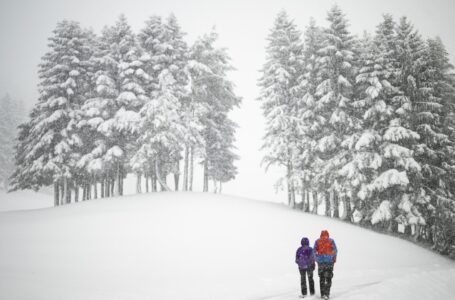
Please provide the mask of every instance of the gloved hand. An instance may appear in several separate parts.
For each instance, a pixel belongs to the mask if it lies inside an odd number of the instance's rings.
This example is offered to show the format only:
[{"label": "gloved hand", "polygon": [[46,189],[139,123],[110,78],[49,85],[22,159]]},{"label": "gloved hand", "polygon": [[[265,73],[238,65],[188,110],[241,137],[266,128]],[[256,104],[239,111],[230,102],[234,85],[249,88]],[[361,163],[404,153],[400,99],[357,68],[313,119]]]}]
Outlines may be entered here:
[{"label": "gloved hand", "polygon": [[333,261],[333,263],[336,263],[336,256],[334,256]]}]

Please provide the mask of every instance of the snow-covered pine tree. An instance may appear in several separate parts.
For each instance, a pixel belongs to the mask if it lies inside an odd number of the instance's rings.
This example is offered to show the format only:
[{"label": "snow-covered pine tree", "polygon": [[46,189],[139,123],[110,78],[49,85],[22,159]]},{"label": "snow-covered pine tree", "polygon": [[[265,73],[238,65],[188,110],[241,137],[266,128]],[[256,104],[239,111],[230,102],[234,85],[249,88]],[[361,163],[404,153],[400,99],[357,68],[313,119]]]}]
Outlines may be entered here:
[{"label": "snow-covered pine tree", "polygon": [[92,185],[96,185],[96,175],[92,168],[89,168],[87,162],[90,161],[92,167],[98,162],[96,158],[86,155],[95,147],[94,143],[97,138],[96,128],[88,127],[86,122],[88,118],[86,112],[86,103],[95,96],[96,79],[95,75],[98,65],[94,59],[98,50],[98,38],[92,30],[87,30],[88,42],[92,55],[89,60],[88,63],[89,68],[87,73],[88,81],[85,98],[87,99],[77,113],[77,127],[83,146],[80,153],[80,157],[76,165],[76,170],[74,178],[74,199],[77,203],[80,199],[80,190],[82,187],[82,200],[88,200],[92,194],[90,193]]},{"label": "snow-covered pine tree", "polygon": [[[148,176],[152,176],[152,186],[154,180],[158,179],[163,189],[168,190],[166,179],[168,173],[174,173],[175,191],[179,186],[179,164],[186,134],[193,127],[185,127],[186,122],[185,104],[188,100],[188,76],[187,72],[188,52],[187,46],[183,38],[184,34],[181,30],[174,15],[171,14],[165,23],[159,16],[153,16],[149,19],[139,35],[139,40],[150,60],[145,64],[145,69],[150,78],[149,83],[146,88],[151,102],[146,104],[141,112],[141,133],[140,138],[141,150],[132,159],[141,161]],[[168,124],[167,120],[161,125],[156,123],[161,117],[153,110],[161,102],[169,101],[169,103],[163,103],[162,114],[169,116],[174,124]],[[153,138],[153,130],[158,130],[161,137]],[[162,137],[168,135],[169,139],[165,141]],[[145,135],[149,140],[144,140]],[[146,147],[144,143],[150,145]]]},{"label": "snow-covered pine tree", "polygon": [[[181,151],[181,141],[183,138],[185,129],[181,121],[179,113],[179,100],[174,94],[172,85],[176,85],[174,77],[164,69],[159,76],[160,85],[158,90],[154,91],[149,101],[148,100],[140,111],[141,117],[140,123],[141,133],[138,139],[139,148],[133,158],[139,160],[143,159],[145,163],[152,161],[154,164],[153,168],[157,178],[163,190],[167,191],[170,190],[165,180],[165,175],[160,172],[169,168],[169,159],[174,158],[179,156]],[[168,166],[163,165],[168,163]]]},{"label": "snow-covered pine tree", "polygon": [[168,161],[170,170],[174,175],[174,182],[175,190],[179,190],[180,174],[180,162],[182,158],[181,152],[185,150],[186,141],[191,134],[196,129],[193,127],[186,127],[195,124],[191,123],[192,119],[188,120],[188,115],[190,110],[189,105],[190,100],[189,95],[189,75],[187,71],[189,56],[189,51],[187,43],[185,42],[183,38],[185,34],[181,29],[174,14],[170,14],[167,19],[167,22],[164,24],[166,33],[166,43],[170,46],[167,50],[167,54],[168,58],[167,65],[168,72],[173,76],[175,83],[172,87],[172,93],[179,101],[179,114],[181,117],[181,121],[183,124],[183,139],[180,143],[181,151],[170,157]]},{"label": "snow-covered pine tree", "polygon": [[[314,175],[313,163],[315,156],[314,150],[315,144],[314,136],[321,128],[318,115],[314,114],[315,98],[316,88],[320,81],[319,74],[319,51],[322,40],[321,28],[317,27],[314,19],[311,19],[304,33],[303,66],[303,73],[298,80],[300,83],[299,89],[302,96],[298,100],[296,110],[297,108],[297,123],[296,130],[298,142],[298,151],[294,158],[293,164],[296,170],[294,176],[298,178],[293,182],[300,182],[302,209],[309,212],[310,202],[310,195],[313,196],[314,201],[316,190],[311,189],[311,180]],[[316,212],[317,204],[313,202],[313,212]]]},{"label": "snow-covered pine tree", "polygon": [[[449,188],[454,185],[453,168],[454,164],[453,141],[453,102],[455,91],[450,75],[453,68],[449,61],[448,54],[440,38],[428,39],[424,57],[425,63],[423,70],[420,75],[421,83],[419,98],[416,104],[416,128],[421,137],[420,143],[416,148],[416,158],[422,166],[422,188],[430,200],[430,205],[423,201],[418,201],[416,205],[426,221],[426,230],[422,231],[424,238],[434,243],[435,247],[441,252],[455,255],[455,250],[449,248],[453,245],[455,238],[455,232],[449,228],[454,225],[453,220],[455,213],[455,206],[454,195]],[[419,237],[420,232],[416,229],[415,238]],[[448,245],[447,241],[452,241],[452,245]]]},{"label": "snow-covered pine tree", "polygon": [[[399,121],[403,108],[400,103],[401,92],[395,86],[397,61],[395,55],[395,23],[390,15],[384,15],[384,20],[378,25],[375,38],[371,46],[371,51],[366,52],[364,63],[356,80],[359,88],[362,92],[361,98],[354,104],[364,110],[363,119],[364,127],[360,137],[355,146],[355,152],[354,159],[343,169],[353,179],[349,182],[356,195],[360,200],[360,204],[357,208],[365,221],[370,221],[374,224],[381,224],[391,231],[394,220],[396,210],[404,190],[408,187],[410,179],[410,173],[419,167],[412,157],[412,150],[405,147],[406,140],[418,137],[413,132],[399,126]],[[353,177],[354,172],[360,174]]]},{"label": "snow-covered pine tree", "polygon": [[[214,124],[216,128],[212,128],[211,132],[216,134],[212,139],[210,143],[207,144],[205,155],[207,157],[208,163],[207,170],[208,178],[212,180],[214,184],[214,193],[218,192],[221,188],[222,183],[224,183],[234,179],[237,174],[237,169],[234,163],[240,157],[234,153],[235,130],[237,126],[233,121],[229,119],[226,113],[221,113],[216,116]],[[218,187],[217,182],[221,185]]]},{"label": "snow-covered pine tree", "polygon": [[0,189],[8,190],[9,178],[12,174],[14,170],[14,149],[17,129],[15,128],[19,125],[17,121],[18,117],[16,115],[17,113],[14,108],[14,99],[13,101],[7,93],[3,98],[0,99],[0,167]]},{"label": "snow-covered pine tree", "polygon": [[110,196],[112,189],[112,185],[115,181],[114,195],[123,195],[123,179],[128,172],[130,156],[136,151],[140,120],[139,111],[148,99],[144,86],[148,83],[149,77],[143,69],[144,62],[148,59],[143,53],[125,17],[121,15],[114,26],[105,28],[100,39],[97,52],[94,59],[95,67],[95,90],[94,97],[88,100],[83,107],[85,118],[83,122],[79,123],[80,127],[88,126],[88,130],[97,132],[94,137],[92,147],[80,161],[80,165],[85,166],[90,174],[97,176],[103,170],[105,188]]},{"label": "snow-covered pine tree", "polygon": [[[356,117],[352,103],[354,75],[353,60],[353,38],[348,30],[348,22],[340,8],[335,4],[328,13],[329,27],[324,30],[323,37],[323,45],[319,51],[320,59],[320,75],[321,81],[316,89],[317,100],[315,104],[314,113],[318,115],[321,128],[314,138],[316,142],[315,150],[317,154],[314,169],[317,170],[312,183],[320,192],[325,193],[326,207],[326,215],[331,215],[333,211],[336,216],[338,209],[338,193],[342,191],[343,182],[338,182],[341,178],[337,176],[337,172],[350,158],[352,148],[356,138],[356,131],[359,127],[359,121]],[[334,200],[333,210],[330,204],[330,197]]]},{"label": "snow-covered pine tree", "polygon": [[448,74],[449,85],[447,86],[448,92],[444,98],[443,104],[444,108],[443,122],[444,132],[448,137],[449,142],[444,148],[445,157],[444,161],[443,166],[446,172],[445,181],[448,185],[445,187],[452,199],[455,197],[455,74],[451,73],[452,74]]},{"label": "snow-covered pine tree", "polygon": [[[40,97],[31,114],[31,119],[21,127],[18,149],[21,153],[17,155],[17,169],[12,178],[13,184],[12,189],[20,189],[30,187],[38,188],[44,185],[54,184],[55,205],[71,201],[70,189],[79,151],[82,145],[81,140],[75,126],[78,108],[85,102],[85,91],[87,84],[88,59],[92,56],[87,41],[87,35],[77,22],[69,21],[63,21],[58,23],[53,35],[49,40],[49,51],[43,56],[39,71],[40,83]],[[23,182],[23,180],[30,180],[30,182]]]},{"label": "snow-covered pine tree", "polygon": [[[397,64],[396,81],[392,84],[399,89],[400,95],[395,97],[394,100],[397,106],[402,106],[397,111],[401,117],[395,119],[401,128],[395,135],[395,142],[398,134],[401,140],[398,144],[401,146],[411,150],[410,155],[415,158],[418,143],[421,137],[416,131],[418,122],[417,112],[423,85],[421,73],[424,69],[425,59],[425,44],[417,30],[416,31],[406,17],[402,17],[399,22],[396,28],[395,55]],[[394,201],[405,202],[409,201],[413,205],[418,202],[427,202],[426,197],[422,197],[422,169],[419,163],[412,159],[405,160],[395,154],[397,163],[406,170],[409,181],[409,185],[400,193],[394,193]],[[416,220],[420,220],[418,223],[422,225],[425,223],[420,218],[416,218],[400,208],[396,220],[403,225],[417,225]],[[402,192],[412,194],[412,196],[404,195]],[[398,208],[403,207],[403,203],[399,203]]]},{"label": "snow-covered pine tree", "polygon": [[446,171],[445,179],[445,183],[449,185],[445,187],[448,197],[444,199],[438,199],[437,204],[436,202],[438,208],[434,217],[441,217],[439,231],[437,227],[430,228],[430,230],[434,228],[431,235],[431,239],[436,249],[442,253],[446,253],[453,258],[455,258],[455,202],[455,119],[455,76],[450,73],[450,88],[448,89],[452,91],[445,97],[444,106],[444,132],[447,134],[449,141],[444,150],[445,154],[445,160],[443,166]]},{"label": "snow-covered pine tree", "polygon": [[[145,53],[149,56],[149,60],[145,63],[144,68],[145,72],[149,75],[149,80],[146,87],[146,91],[150,98],[157,93],[160,89],[159,74],[166,68],[165,64],[166,62],[164,53],[166,50],[165,41],[166,31],[161,17],[154,15],[149,18],[145,23],[145,26],[138,35],[138,40]],[[157,191],[157,181],[155,161],[158,157],[148,157],[147,153],[152,154],[149,152],[140,151],[136,153],[133,159],[139,167],[141,163],[145,177],[147,192],[149,189],[149,180],[151,183],[151,191]],[[142,127],[139,135],[143,137],[144,131],[147,135],[152,128]]]},{"label": "snow-covered pine tree", "polygon": [[[225,182],[235,177],[236,170],[233,164],[237,157],[232,151],[236,124],[228,118],[228,114],[234,107],[239,105],[241,99],[234,94],[234,85],[227,77],[227,73],[233,69],[230,63],[230,59],[225,48],[219,48],[214,46],[219,36],[213,29],[211,32],[197,39],[191,49],[191,58],[189,66],[189,72],[191,80],[191,95],[187,111],[191,113],[189,121],[194,122],[193,131],[189,133],[189,148],[198,151],[201,158],[204,171],[203,191],[208,191],[208,179],[216,181]],[[198,128],[202,129],[197,132]]]},{"label": "snow-covered pine tree", "polygon": [[299,81],[303,67],[303,44],[301,40],[301,33],[285,11],[281,11],[277,16],[267,39],[269,43],[266,47],[266,61],[261,71],[262,75],[258,84],[261,89],[259,99],[262,103],[261,107],[266,120],[266,131],[262,148],[267,150],[262,162],[268,167],[272,165],[278,165],[286,168],[286,174],[288,201],[288,205],[295,206],[294,168],[293,163],[298,152],[297,123],[297,101],[302,96]]},{"label": "snow-covered pine tree", "polygon": [[[374,165],[375,151],[380,151],[375,148],[374,135],[370,135],[368,140],[364,140],[366,136],[373,133],[372,127],[376,126],[376,118],[366,114],[366,113],[375,100],[365,95],[365,90],[370,85],[358,81],[359,76],[366,76],[361,72],[372,72],[375,56],[374,54],[378,52],[370,35],[365,32],[361,39],[354,39],[355,51],[355,58],[352,63],[357,75],[355,84],[353,86],[353,99],[352,106],[356,108],[356,115],[361,121],[362,128],[356,131],[358,139],[351,151],[350,156],[346,164],[338,171],[338,175],[342,178],[343,183],[339,190],[339,197],[343,199],[344,217],[349,221],[354,221],[353,217],[355,213],[355,222],[359,222],[365,214],[366,205],[358,196],[357,194],[362,184],[365,184],[368,176],[364,170]],[[366,143],[372,143],[368,146]],[[376,106],[373,110],[375,112]]]}]

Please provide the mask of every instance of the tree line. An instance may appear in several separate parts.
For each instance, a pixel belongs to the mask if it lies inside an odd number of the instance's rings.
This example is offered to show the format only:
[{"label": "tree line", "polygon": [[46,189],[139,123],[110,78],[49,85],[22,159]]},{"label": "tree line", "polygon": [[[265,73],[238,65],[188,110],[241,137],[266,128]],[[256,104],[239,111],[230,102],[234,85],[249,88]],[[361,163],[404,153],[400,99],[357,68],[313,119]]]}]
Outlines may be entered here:
[{"label": "tree line", "polygon": [[[215,46],[218,36],[215,31],[198,38],[190,47],[184,40],[184,33],[172,13],[166,20],[158,16],[150,17],[138,34],[134,33],[123,15],[111,26],[106,26],[100,35],[81,27],[78,22],[66,20],[58,23],[49,40],[48,49],[39,66],[39,98],[26,121],[19,126],[15,157],[15,171],[11,177],[10,190],[35,189],[53,185],[55,206],[77,201],[123,194],[123,180],[129,172],[137,175],[137,192],[141,193],[144,180],[146,191],[193,190],[194,160],[204,167],[204,191],[208,191],[209,179],[218,184],[234,179],[237,172],[234,162],[238,159],[233,145],[236,125],[228,116],[229,111],[240,104],[241,98],[235,95],[233,83],[227,79],[227,73],[233,69],[226,49]],[[174,186],[170,186],[166,178],[173,174]]]},{"label": "tree line", "polygon": [[16,99],[8,94],[5,94],[0,100],[0,177],[0,189],[8,190],[9,182],[9,178],[14,170],[14,143],[17,133],[17,127],[24,121],[26,114],[22,101]]},{"label": "tree line", "polygon": [[440,38],[423,38],[405,16],[396,21],[389,13],[384,15],[374,34],[365,33],[360,37],[350,33],[347,18],[336,4],[327,14],[328,27],[317,26],[313,19],[302,33],[284,11],[279,13],[267,39],[266,58],[259,81],[261,92],[259,98],[266,121],[263,148],[266,152],[263,162],[266,166],[277,165],[286,168],[286,175],[280,180],[287,185],[287,202],[292,207],[325,215],[389,232],[403,232],[416,240],[432,245],[437,251],[455,257],[455,79],[446,49]]}]

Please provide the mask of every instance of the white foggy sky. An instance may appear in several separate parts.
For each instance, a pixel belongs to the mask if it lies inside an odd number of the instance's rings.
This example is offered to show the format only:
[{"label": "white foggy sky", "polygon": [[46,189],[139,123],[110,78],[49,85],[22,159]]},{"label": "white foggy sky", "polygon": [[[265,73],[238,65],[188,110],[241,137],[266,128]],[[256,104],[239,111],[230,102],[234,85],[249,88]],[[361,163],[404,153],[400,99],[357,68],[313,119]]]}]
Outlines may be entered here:
[{"label": "white foggy sky", "polygon": [[391,13],[396,19],[405,14],[424,37],[440,36],[449,51],[452,64],[455,60],[455,39],[452,32],[455,28],[455,0],[384,0],[378,1],[356,0],[326,0],[312,1],[308,0],[264,1],[233,0],[227,1],[205,0],[190,1],[176,0],[113,1],[77,0],[66,1],[50,0],[35,1],[13,0],[0,0],[0,98],[7,92],[15,99],[21,99],[30,107],[37,100],[37,67],[41,57],[46,51],[47,40],[58,21],[68,19],[79,21],[83,27],[92,27],[98,34],[103,26],[113,24],[120,13],[124,13],[135,32],[139,31],[148,17],[155,14],[165,17],[171,12],[175,14],[182,28],[187,34],[186,39],[190,43],[198,36],[208,32],[214,25],[219,35],[219,45],[227,48],[237,71],[231,73],[231,78],[236,85],[236,93],[244,98],[240,108],[233,112],[232,116],[239,125],[236,143],[241,159],[237,164],[240,172],[236,180],[225,185],[223,192],[252,198],[277,199],[272,186],[276,176],[271,171],[266,175],[259,165],[263,155],[258,151],[263,133],[263,118],[257,101],[258,89],[256,85],[260,69],[264,61],[265,39],[279,10],[284,8],[302,31],[313,16],[319,25],[326,25],[326,12],[334,3],[338,3],[349,19],[351,33],[360,34],[365,30],[373,32],[383,13]]}]

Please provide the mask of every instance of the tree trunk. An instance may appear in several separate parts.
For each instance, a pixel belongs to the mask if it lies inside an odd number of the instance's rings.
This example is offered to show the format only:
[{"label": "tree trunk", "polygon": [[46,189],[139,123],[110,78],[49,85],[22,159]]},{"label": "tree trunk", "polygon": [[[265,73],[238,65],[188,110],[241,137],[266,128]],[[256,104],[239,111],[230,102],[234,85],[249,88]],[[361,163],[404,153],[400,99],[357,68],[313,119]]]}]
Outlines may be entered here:
[{"label": "tree trunk", "polygon": [[[160,177],[162,180],[158,180],[158,182],[160,185],[160,191],[171,191],[168,185],[167,184],[167,174],[165,173],[166,174],[161,174]],[[164,185],[161,184],[163,181]],[[157,177],[158,179],[158,176]]]},{"label": "tree trunk", "polygon": [[309,214],[310,210],[310,191],[308,190],[306,190],[306,198],[307,208],[306,212],[308,212]]},{"label": "tree trunk", "polygon": [[192,146],[190,149],[190,161],[189,178],[189,191],[192,191],[193,189],[193,184],[194,166],[194,149]]},{"label": "tree trunk", "polygon": [[120,196],[123,196],[124,192],[124,179],[125,175],[124,173],[125,171],[123,166],[121,166],[120,173],[120,177],[119,181],[120,185]]},{"label": "tree trunk", "polygon": [[89,181],[87,184],[88,196],[88,200],[91,200],[92,198],[92,193],[91,184]]},{"label": "tree trunk", "polygon": [[183,187],[183,191],[187,191],[188,189],[188,178],[189,160],[189,149],[188,144],[185,148],[184,161],[184,167]]},{"label": "tree trunk", "polygon": [[[142,175],[141,173],[137,173],[136,176],[137,176],[136,189],[136,193],[138,194],[142,193],[141,184],[142,186]],[[147,185],[147,189],[148,191],[148,187]],[[147,180],[147,177],[146,178]]]},{"label": "tree trunk", "polygon": [[415,231],[413,237],[413,238],[416,243],[419,239],[421,231],[421,226],[418,224],[416,224],[415,227]]},{"label": "tree trunk", "polygon": [[179,190],[179,186],[180,172],[179,174],[180,170],[180,161],[177,161],[176,164],[176,168],[177,170],[175,174],[174,172],[174,179],[175,191],[178,191]]},{"label": "tree trunk", "polygon": [[157,181],[155,167],[154,165],[152,172],[151,180],[152,186],[152,192],[157,192]]},{"label": "tree trunk", "polygon": [[85,201],[86,199],[86,188],[84,183],[81,184],[82,194],[82,201]]},{"label": "tree trunk", "polygon": [[333,202],[334,208],[333,217],[335,218],[339,218],[339,201],[337,193],[334,190],[333,193]]},{"label": "tree trunk", "polygon": [[208,192],[208,163],[206,158],[204,162],[204,166],[203,183],[203,192]]},{"label": "tree trunk", "polygon": [[345,204],[347,205],[345,206],[346,212],[346,220],[348,220],[348,222],[352,222],[353,207],[352,204],[353,203],[351,197],[346,197]]},{"label": "tree trunk", "polygon": [[161,186],[162,190],[166,191],[170,191],[170,190],[166,183],[162,178],[160,172],[158,162],[158,160],[155,160],[155,171],[157,179],[159,182]]},{"label": "tree trunk", "polygon": [[289,177],[287,177],[287,194],[288,206],[291,206],[292,198],[291,193],[291,189],[290,184]]},{"label": "tree trunk", "polygon": [[311,211],[315,214],[318,214],[318,202],[317,193],[316,191],[312,191],[313,208],[313,211]]},{"label": "tree trunk", "polygon": [[115,189],[114,196],[120,196],[120,164],[118,161],[117,163],[115,177],[115,181],[116,181],[115,185]]},{"label": "tree trunk", "polygon": [[330,192],[326,191],[328,192],[325,192],[324,197],[325,195],[325,215],[331,217],[331,213],[330,200]]},{"label": "tree trunk", "polygon": [[63,180],[63,191],[62,200],[62,204],[67,204],[68,202],[68,181],[66,177]]},{"label": "tree trunk", "polygon": [[64,202],[65,196],[66,198],[64,187],[64,183],[61,179],[60,182],[60,194],[59,205],[63,205],[65,204]]},{"label": "tree trunk", "polygon": [[292,208],[294,208],[295,210],[296,206],[295,191],[295,186],[293,182],[291,182],[291,192]]},{"label": "tree trunk", "polygon": [[307,208],[306,205],[306,200],[305,202],[306,198],[305,200],[306,196],[306,193],[304,184],[304,180],[302,178],[301,183],[302,183],[301,194],[302,210],[303,211],[305,212]]},{"label": "tree trunk", "polygon": [[100,188],[101,198],[104,198],[105,196],[105,178],[101,178],[100,184],[101,184]]},{"label": "tree trunk", "polygon": [[54,206],[59,206],[59,184],[56,182],[54,182]]},{"label": "tree trunk", "polygon": [[221,195],[222,191],[222,183],[220,180],[219,187],[219,192]]},{"label": "tree trunk", "polygon": [[108,176],[106,176],[105,181],[105,197],[110,197],[110,181]]},{"label": "tree trunk", "polygon": [[103,180],[103,197],[106,197],[104,198],[108,197],[108,180],[106,175]]},{"label": "tree trunk", "polygon": [[94,199],[98,199],[98,195],[97,182],[96,178],[94,176],[93,181],[94,197]]},{"label": "tree trunk", "polygon": [[72,191],[71,187],[71,183],[69,181],[68,183],[68,178],[67,181],[67,192],[66,203],[69,204],[71,203]]},{"label": "tree trunk", "polygon": [[74,188],[74,196],[75,202],[79,202],[79,186],[76,182]]},{"label": "tree trunk", "polygon": [[110,180],[110,195],[111,197],[114,196],[115,184],[115,178],[114,178]]},{"label": "tree trunk", "polygon": [[64,187],[62,182],[60,179],[59,184],[59,205],[64,205],[64,200],[63,200],[65,196],[64,193]]},{"label": "tree trunk", "polygon": [[147,173],[143,176],[145,176],[145,183],[146,193],[149,193],[149,177]]}]

